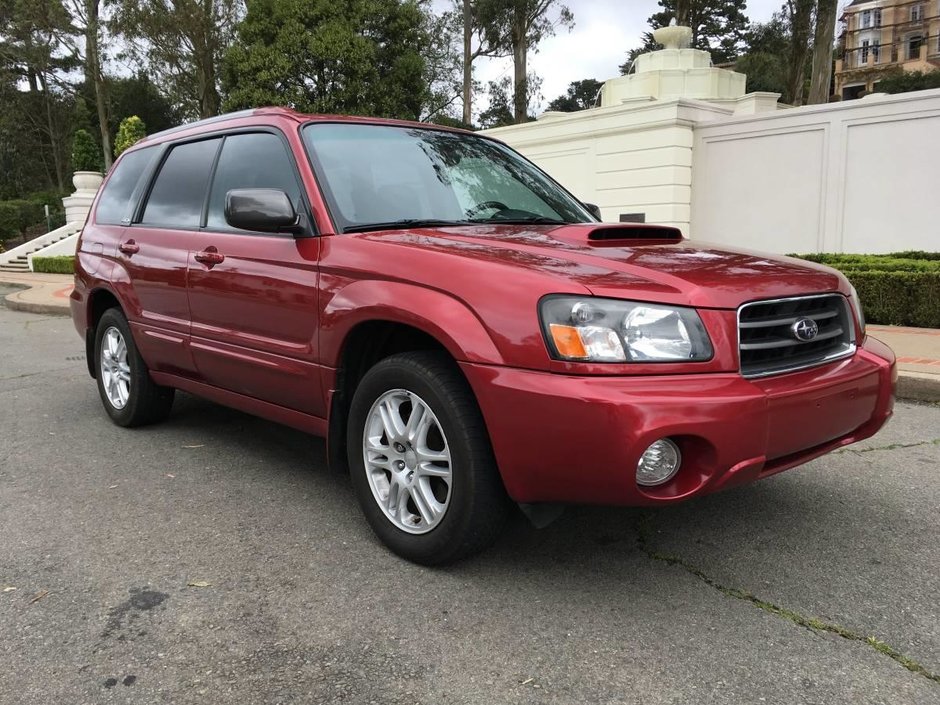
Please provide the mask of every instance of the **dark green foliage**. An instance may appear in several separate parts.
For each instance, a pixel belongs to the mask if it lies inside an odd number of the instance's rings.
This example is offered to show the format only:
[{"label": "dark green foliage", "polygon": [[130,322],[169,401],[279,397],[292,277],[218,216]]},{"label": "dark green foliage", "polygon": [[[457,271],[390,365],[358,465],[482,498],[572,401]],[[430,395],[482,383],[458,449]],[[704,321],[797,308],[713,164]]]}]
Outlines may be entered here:
[{"label": "dark green foliage", "polygon": [[353,114],[418,119],[428,94],[422,50],[429,40],[425,32],[425,18],[417,0],[349,0],[345,2],[330,0],[248,0],[246,17],[238,27],[238,39],[225,55],[223,81],[228,93],[224,108],[231,110],[268,105],[287,105],[304,112]]},{"label": "dark green foliage", "polygon": [[41,202],[22,199],[0,201],[0,241],[24,234],[28,228],[44,222],[44,210]]},{"label": "dark green foliage", "polygon": [[32,261],[33,271],[43,273],[70,274],[74,274],[74,256],[51,256],[47,257],[33,257]]},{"label": "dark green foliage", "polygon": [[940,253],[910,251],[885,255],[823,254],[798,255],[803,259],[828,265],[842,271],[855,287],[862,302],[867,320],[872,323],[940,328]]},{"label": "dark green foliage", "polygon": [[594,107],[603,83],[594,79],[586,79],[575,81],[569,84],[566,94],[557,98],[548,104],[548,110],[564,112],[573,112]]},{"label": "dark green foliage", "polygon": [[905,72],[883,78],[878,82],[876,91],[891,94],[930,89],[940,88],[940,70],[934,70],[929,72]]},{"label": "dark green foliage", "polygon": [[100,172],[102,169],[102,155],[100,149],[92,137],[86,130],[80,129],[75,132],[72,145],[72,167],[74,171],[96,171]]}]

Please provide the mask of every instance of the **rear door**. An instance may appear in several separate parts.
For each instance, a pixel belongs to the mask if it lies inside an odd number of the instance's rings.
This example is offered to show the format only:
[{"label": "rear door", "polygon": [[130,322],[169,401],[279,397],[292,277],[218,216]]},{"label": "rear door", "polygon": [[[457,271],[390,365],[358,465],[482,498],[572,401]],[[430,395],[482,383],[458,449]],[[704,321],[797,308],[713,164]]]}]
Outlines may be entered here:
[{"label": "rear door", "polygon": [[253,232],[233,228],[225,222],[224,205],[228,190],[243,188],[270,188],[285,191],[307,224],[313,222],[288,143],[280,132],[259,130],[233,133],[225,136],[210,187],[204,226],[193,238],[188,261],[188,287],[192,326],[192,353],[201,378],[217,387],[321,417],[326,417],[319,369],[314,363],[317,352],[317,317],[319,240],[311,231],[302,236]]},{"label": "rear door", "polygon": [[186,285],[188,254],[200,225],[212,165],[222,141],[219,137],[172,145],[162,150],[156,175],[138,212],[132,215],[121,236],[115,256],[126,272],[128,280],[124,297],[135,341],[152,370],[190,376],[195,374],[195,365],[189,350],[190,315]]}]

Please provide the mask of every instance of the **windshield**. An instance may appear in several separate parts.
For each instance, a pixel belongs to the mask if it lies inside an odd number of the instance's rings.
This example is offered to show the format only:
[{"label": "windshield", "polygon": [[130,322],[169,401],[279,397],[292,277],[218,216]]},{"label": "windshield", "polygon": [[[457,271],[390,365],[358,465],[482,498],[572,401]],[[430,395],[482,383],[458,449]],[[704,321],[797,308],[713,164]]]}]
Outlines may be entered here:
[{"label": "windshield", "polygon": [[345,233],[386,227],[478,223],[567,223],[595,221],[582,204],[529,163],[499,143],[470,135],[429,129],[361,124],[315,123],[303,128],[305,142],[338,228]]}]

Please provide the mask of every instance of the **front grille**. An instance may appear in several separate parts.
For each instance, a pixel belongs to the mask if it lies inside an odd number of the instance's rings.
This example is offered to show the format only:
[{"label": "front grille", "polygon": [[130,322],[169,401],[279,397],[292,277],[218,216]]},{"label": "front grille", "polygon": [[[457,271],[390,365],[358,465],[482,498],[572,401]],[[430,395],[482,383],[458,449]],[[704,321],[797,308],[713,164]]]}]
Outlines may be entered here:
[{"label": "front grille", "polygon": [[[850,355],[855,351],[854,328],[847,300],[843,295],[834,294],[761,301],[745,304],[738,309],[739,350],[742,376],[757,377],[778,374],[817,365]],[[818,327],[818,332],[812,340],[800,340],[794,331],[794,325],[803,319],[811,319]]]}]

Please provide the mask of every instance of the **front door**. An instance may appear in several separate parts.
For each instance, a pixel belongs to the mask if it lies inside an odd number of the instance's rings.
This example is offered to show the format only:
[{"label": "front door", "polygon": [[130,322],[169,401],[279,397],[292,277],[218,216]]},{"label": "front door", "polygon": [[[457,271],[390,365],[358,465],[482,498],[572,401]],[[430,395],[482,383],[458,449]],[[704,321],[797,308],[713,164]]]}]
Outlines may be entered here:
[{"label": "front door", "polygon": [[317,301],[319,238],[283,234],[265,234],[234,229],[226,223],[223,211],[227,191],[240,188],[274,188],[286,192],[299,212],[307,211],[301,192],[300,181],[284,139],[274,132],[248,132],[226,135],[210,188],[205,227],[194,235],[188,261],[188,284],[193,356],[201,378],[216,387],[321,417],[326,417],[319,367],[314,363],[317,355]]}]

